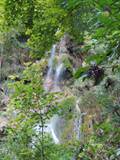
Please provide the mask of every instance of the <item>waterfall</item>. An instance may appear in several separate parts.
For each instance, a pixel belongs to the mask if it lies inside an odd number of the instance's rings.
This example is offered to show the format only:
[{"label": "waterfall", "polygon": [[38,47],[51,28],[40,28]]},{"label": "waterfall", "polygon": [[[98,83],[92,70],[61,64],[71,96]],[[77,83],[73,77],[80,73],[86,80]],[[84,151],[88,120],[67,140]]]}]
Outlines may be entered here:
[{"label": "waterfall", "polygon": [[51,76],[53,73],[53,62],[55,57],[56,49],[56,45],[53,45],[51,52],[51,54],[48,64],[48,69],[49,67],[47,75],[47,79],[50,78],[51,78]]},{"label": "waterfall", "polygon": [[81,116],[78,112],[76,115],[75,124],[75,133],[76,135],[75,136],[78,141],[81,137],[81,130],[82,118],[82,114]]},{"label": "waterfall", "polygon": [[60,117],[58,115],[54,115],[51,119],[51,121],[49,125],[51,134],[54,142],[55,144],[59,144],[60,142],[59,137],[58,139],[59,136],[56,131],[56,127],[58,130],[59,126],[60,125],[58,125],[60,121]]},{"label": "waterfall", "polygon": [[[66,41],[65,37],[61,39],[59,46],[53,45],[51,52],[51,54],[48,63],[48,71],[46,76],[45,79],[44,87],[47,92],[61,92],[62,90],[61,86],[62,76],[64,69],[65,69],[64,64],[62,60],[63,54],[66,53]],[[60,134],[62,126],[61,127],[61,122],[62,118],[61,117],[57,115],[53,115],[53,116],[47,124],[47,129],[48,130],[44,131],[50,133],[55,144],[61,143],[60,142]],[[56,65],[54,65],[54,60],[58,60],[57,61]],[[56,51],[57,49],[57,53]]]},{"label": "waterfall", "polygon": [[78,141],[80,139],[82,135],[81,131],[82,117],[84,114],[83,112],[82,114],[79,106],[80,100],[76,100],[76,106],[75,110],[76,108],[75,112],[76,118],[75,116],[74,126],[75,136]]},{"label": "waterfall", "polygon": [[[60,83],[62,78],[62,74],[64,69],[64,65],[62,61],[62,48],[63,48],[65,43],[63,39],[62,39],[60,43],[60,47],[58,53],[56,53],[56,45],[53,45],[51,52],[50,58],[48,62],[48,70],[45,80],[44,87],[46,91],[51,92],[59,92],[61,91],[61,87]],[[47,125],[47,130],[46,132],[50,133],[52,137],[55,144],[61,143],[60,142],[59,137],[59,133],[58,133],[60,129],[60,128],[59,124],[61,119],[58,115],[54,115],[50,120]],[[57,56],[57,63],[55,69],[53,68],[54,64],[54,60]]]},{"label": "waterfall", "polygon": [[[58,139],[59,135],[60,134],[56,131],[56,127],[58,129],[60,129],[60,125],[58,125],[61,120],[59,116],[58,115],[54,115],[48,122],[47,121],[44,127],[43,126],[43,130],[45,133],[49,133],[51,136],[55,144],[59,144],[60,142],[59,137]],[[42,132],[41,124],[37,124],[34,129],[35,129],[37,135],[41,132]]]},{"label": "waterfall", "polygon": [[[59,50],[57,54],[56,51],[56,45],[53,45],[51,52],[51,53],[48,63],[48,70],[47,75],[45,79],[44,87],[46,91],[53,92],[57,92],[61,91],[61,87],[60,83],[62,79],[62,74],[64,70],[64,65],[62,61],[62,60],[63,53],[66,53],[66,42],[65,38],[66,37],[62,38],[59,45]],[[54,64],[54,60],[57,56],[57,63],[55,69],[53,69]]]},{"label": "waterfall", "polygon": [[56,52],[56,45],[53,45],[51,52],[50,58],[48,64],[48,70],[44,85],[45,90],[48,91],[52,88],[53,82],[53,64]]},{"label": "waterfall", "polygon": [[57,91],[61,91],[60,87],[61,75],[62,75],[64,66],[63,63],[61,63],[57,66],[54,80],[54,83],[53,90],[57,92]]}]

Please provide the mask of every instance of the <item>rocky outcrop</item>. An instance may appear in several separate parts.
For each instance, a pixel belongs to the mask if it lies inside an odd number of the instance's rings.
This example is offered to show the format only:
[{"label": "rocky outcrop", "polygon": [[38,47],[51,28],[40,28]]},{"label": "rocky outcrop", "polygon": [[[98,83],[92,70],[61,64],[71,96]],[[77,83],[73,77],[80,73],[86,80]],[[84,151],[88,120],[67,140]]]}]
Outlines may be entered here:
[{"label": "rocky outcrop", "polygon": [[5,128],[7,127],[8,121],[8,116],[7,118],[6,113],[7,105],[9,101],[9,98],[6,94],[5,96],[4,90],[1,86],[0,89],[0,137],[2,138],[5,134]]},{"label": "rocky outcrop", "polygon": [[[67,80],[67,81],[71,79],[73,77],[73,73],[76,68],[81,66],[83,61],[80,51],[80,46],[77,46],[72,39],[68,34],[66,34],[61,38],[60,42],[58,42],[55,46],[55,50],[54,52],[56,53],[51,53],[53,52],[53,48],[50,53],[54,55],[51,55],[52,63],[52,73],[55,74],[57,66],[60,62],[61,60],[61,64],[62,62],[64,66],[61,75],[62,73],[61,78],[62,76],[62,81]],[[45,68],[43,72],[43,74],[45,77],[50,69],[49,62],[48,64]]]},{"label": "rocky outcrop", "polygon": [[8,95],[6,95],[3,87],[2,86],[1,84],[0,86],[0,111],[2,111],[6,110],[6,107],[9,101],[9,99]]},{"label": "rocky outcrop", "polygon": [[0,116],[0,137],[1,139],[4,135],[5,137],[5,129],[7,126],[8,122],[8,118],[5,116]]}]

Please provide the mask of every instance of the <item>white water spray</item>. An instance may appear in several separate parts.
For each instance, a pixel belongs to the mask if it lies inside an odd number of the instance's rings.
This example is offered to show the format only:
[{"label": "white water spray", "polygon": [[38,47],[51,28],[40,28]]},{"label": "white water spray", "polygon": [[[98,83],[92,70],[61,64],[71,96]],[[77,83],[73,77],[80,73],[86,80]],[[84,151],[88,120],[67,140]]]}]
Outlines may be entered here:
[{"label": "white water spray", "polygon": [[48,69],[49,67],[47,75],[46,79],[47,78],[51,78],[51,76],[53,73],[53,62],[55,57],[56,49],[56,45],[53,45],[51,52],[51,54],[48,64]]},{"label": "white water spray", "polygon": [[42,130],[44,131],[45,133],[49,133],[51,136],[55,144],[59,144],[60,142],[60,141],[57,134],[56,129],[57,128],[59,128],[59,124],[58,126],[60,119],[61,118],[57,115],[54,115],[45,125],[43,128],[43,129],[41,127],[40,123],[39,125],[38,123],[35,128],[34,128],[37,134],[40,134],[38,133],[42,132]]},{"label": "white water spray", "polygon": [[53,90],[56,91],[61,91],[60,86],[61,76],[63,72],[64,66],[62,62],[61,64],[57,66],[55,75],[54,82]]},{"label": "white water spray", "polygon": [[[60,45],[58,53],[57,53],[56,52],[56,45],[53,45],[51,52],[51,54],[48,64],[48,70],[44,85],[45,90],[51,92],[60,92],[61,90],[61,83],[60,85],[62,78],[62,74],[64,70],[64,63],[62,62],[62,58],[63,54],[66,50],[65,45],[65,39],[63,38],[60,43]],[[47,133],[48,131],[51,135],[55,144],[59,144],[60,142],[59,137],[60,139],[59,132],[60,130],[61,132],[61,128],[60,123],[61,119],[58,115],[54,115],[48,123],[47,126],[48,126],[47,129]],[[56,55],[57,54],[58,58],[58,59],[55,69],[53,69],[54,64],[54,60]]]},{"label": "white water spray", "polygon": [[48,64],[48,70],[44,85],[45,90],[48,91],[52,88],[53,82],[53,64],[56,52],[56,45],[53,45],[51,52],[51,54]]},{"label": "white water spray", "polygon": [[57,115],[54,115],[52,118],[50,123],[49,126],[51,134],[52,137],[55,144],[59,144],[60,142],[60,141],[56,132],[56,128],[59,129],[56,127],[60,127],[58,126],[60,119],[61,118]]}]

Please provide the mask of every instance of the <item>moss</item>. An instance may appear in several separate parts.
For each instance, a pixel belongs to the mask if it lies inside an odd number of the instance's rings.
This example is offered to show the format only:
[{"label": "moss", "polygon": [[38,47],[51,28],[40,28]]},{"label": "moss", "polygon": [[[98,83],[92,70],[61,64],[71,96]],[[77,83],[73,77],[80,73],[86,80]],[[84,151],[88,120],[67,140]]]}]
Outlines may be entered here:
[{"label": "moss", "polygon": [[95,61],[97,65],[98,64],[101,64],[107,57],[107,53],[102,53],[100,54],[95,54],[91,55],[86,58],[86,63],[90,64],[90,62]]},{"label": "moss", "polygon": [[69,97],[67,98],[62,101],[60,101],[62,102],[58,104],[58,106],[60,109],[60,114],[64,116],[65,116],[66,119],[71,119],[72,117],[73,112],[72,111],[75,105],[75,97]]},{"label": "moss", "polygon": [[71,63],[69,58],[67,54],[64,54],[62,57],[62,62],[63,62],[65,67],[70,70],[72,70],[73,66],[72,68],[72,63]]},{"label": "moss", "polygon": [[88,71],[89,67],[87,66],[85,67],[80,67],[76,70],[74,74],[74,78],[76,78],[76,79],[80,77]]},{"label": "moss", "polygon": [[67,121],[65,126],[64,133],[63,131],[62,137],[63,141],[67,142],[74,138],[74,133],[73,129],[74,127],[74,123],[73,119],[71,119]]}]

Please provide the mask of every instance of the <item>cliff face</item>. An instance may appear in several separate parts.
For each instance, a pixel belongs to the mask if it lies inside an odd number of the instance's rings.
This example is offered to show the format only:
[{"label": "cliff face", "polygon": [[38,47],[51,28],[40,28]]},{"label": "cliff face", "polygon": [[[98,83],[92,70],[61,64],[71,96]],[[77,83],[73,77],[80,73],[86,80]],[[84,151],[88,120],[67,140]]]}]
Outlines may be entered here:
[{"label": "cliff face", "polygon": [[[47,54],[40,61],[32,62],[28,64],[21,76],[15,76],[11,77],[13,81],[12,83],[13,84],[16,92],[12,98],[13,102],[13,106],[14,111],[22,111],[16,116],[20,116],[20,122],[17,126],[22,128],[24,124],[20,123],[23,122],[24,123],[23,119],[31,120],[32,115],[34,116],[39,115],[37,120],[37,122],[35,118],[35,124],[30,124],[33,128],[36,123],[41,126],[40,118],[41,112],[45,117],[45,122],[47,118],[48,123],[44,122],[48,127],[46,133],[50,133],[50,137],[52,137],[55,143],[61,145],[67,145],[68,148],[74,145],[79,148],[76,151],[77,155],[75,157],[79,159],[78,157],[86,157],[86,155],[95,159],[94,155],[99,157],[100,149],[103,153],[103,160],[105,156],[106,156],[104,152],[111,146],[115,149],[119,146],[116,140],[118,137],[117,131],[111,130],[114,125],[119,127],[120,109],[119,111],[120,76],[119,71],[120,67],[119,65],[120,59],[113,58],[111,62],[109,59],[110,57],[105,56],[101,63],[101,57],[99,53],[95,50],[91,53],[88,49],[85,53],[85,44],[81,46],[75,44],[69,35],[65,35],[60,42],[52,47],[51,54]],[[7,125],[8,119],[6,115],[6,109],[5,107],[9,99],[4,93],[4,89],[2,85],[1,90],[1,113],[3,113],[0,117],[0,121],[1,123],[0,128],[1,136],[5,135],[4,130]],[[16,126],[16,121],[12,116],[13,120],[13,128]],[[113,141],[108,142],[107,139],[111,139],[111,136],[113,136]],[[41,132],[41,128],[39,127],[38,136]],[[54,110],[48,115],[53,106]],[[23,133],[25,131],[20,131]],[[32,135],[30,135],[32,140]],[[99,140],[101,142],[99,145]],[[114,146],[111,144],[114,143]],[[74,144],[77,142],[78,144]]]},{"label": "cliff face", "polygon": [[7,106],[9,99],[9,97],[8,96],[4,94],[4,91],[1,87],[0,96],[0,137],[4,136],[5,133],[4,133],[6,126],[7,128],[8,119],[6,113]]},{"label": "cliff face", "polygon": [[[111,99],[112,95],[112,91],[110,94],[109,90],[110,88],[114,90],[116,88],[117,84],[116,80],[119,79],[119,67],[116,68],[116,71],[113,71],[114,65],[116,58],[111,62],[107,59],[110,57],[106,57],[101,63],[97,64],[98,63],[96,59],[93,60],[95,61],[88,61],[92,55],[94,58],[98,53],[98,58],[99,56],[99,48],[98,48],[92,53],[88,50],[86,54],[79,50],[79,53],[77,49],[79,48],[80,49],[85,47],[83,46],[75,45],[68,35],[64,37],[64,46],[62,46],[63,52],[63,53],[66,57],[66,58],[69,62],[69,66],[66,66],[66,61],[63,61],[64,65],[67,69],[71,71],[71,75],[68,80],[66,72],[62,75],[61,75],[63,79],[61,80],[64,82],[62,86],[62,91],[64,95],[64,97],[68,98],[69,97],[74,97],[75,101],[73,106],[71,106],[70,111],[70,113],[68,110],[68,118],[72,111],[72,116],[71,118],[67,120],[65,130],[63,137],[66,139],[72,139],[75,135],[79,133],[82,138],[90,135],[95,133],[95,129],[94,126],[96,126],[104,122],[105,118],[108,116],[104,117],[105,109],[105,104],[101,101],[103,101],[102,96],[104,97],[107,93]],[[116,65],[117,66],[119,66],[119,58]],[[100,50],[102,49],[102,45],[101,44]],[[58,45],[58,49],[60,47],[59,43]],[[76,74],[78,74],[78,76],[76,79]],[[77,127],[77,132],[76,130]]]},{"label": "cliff face", "polygon": [[[70,37],[71,36],[65,35],[57,45],[52,48],[51,55],[48,61],[49,61],[48,66],[46,72],[46,74],[44,74],[45,83],[44,84],[46,91],[51,92],[60,92],[64,95],[60,98],[59,97],[59,102],[58,107],[61,106],[64,108],[62,112],[65,120],[64,128],[65,129],[61,128],[61,137],[62,135],[61,140],[63,142],[67,140],[71,140],[75,138],[80,139],[84,136],[91,135],[94,131],[94,125],[99,123],[102,122],[102,110],[101,106],[98,101],[95,94],[99,85],[103,79],[104,75],[104,71],[101,66],[96,65],[98,64],[92,64],[92,65],[85,63],[86,59],[89,55],[88,53],[85,57],[84,53],[82,56],[81,46],[75,44]],[[70,106],[66,103],[67,98],[68,99],[74,99]],[[76,76],[75,76],[79,69],[83,70],[83,71],[79,73],[79,78],[76,79]],[[57,124],[55,130],[57,131]],[[84,67],[86,67],[85,71]],[[62,65],[63,67],[60,66]]]}]

